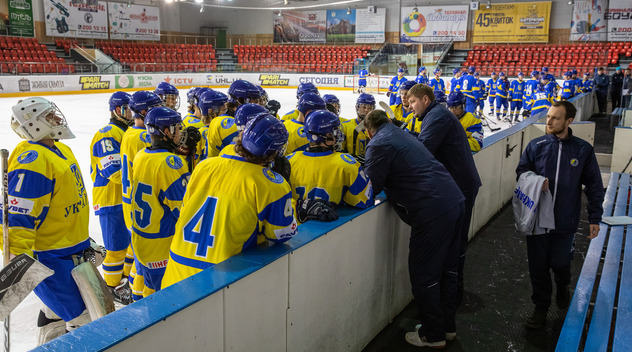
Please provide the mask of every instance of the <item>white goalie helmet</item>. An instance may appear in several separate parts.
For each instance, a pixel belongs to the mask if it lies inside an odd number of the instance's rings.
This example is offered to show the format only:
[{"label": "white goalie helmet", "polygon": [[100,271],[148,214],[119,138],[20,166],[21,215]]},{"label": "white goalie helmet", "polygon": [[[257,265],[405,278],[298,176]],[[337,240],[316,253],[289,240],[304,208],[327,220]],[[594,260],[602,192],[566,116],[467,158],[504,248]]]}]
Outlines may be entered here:
[{"label": "white goalie helmet", "polygon": [[55,139],[71,139],[75,137],[70,129],[64,116],[57,106],[52,102],[46,99],[39,97],[33,97],[22,100],[12,108],[11,127],[20,137],[29,141],[38,141],[46,138]]}]

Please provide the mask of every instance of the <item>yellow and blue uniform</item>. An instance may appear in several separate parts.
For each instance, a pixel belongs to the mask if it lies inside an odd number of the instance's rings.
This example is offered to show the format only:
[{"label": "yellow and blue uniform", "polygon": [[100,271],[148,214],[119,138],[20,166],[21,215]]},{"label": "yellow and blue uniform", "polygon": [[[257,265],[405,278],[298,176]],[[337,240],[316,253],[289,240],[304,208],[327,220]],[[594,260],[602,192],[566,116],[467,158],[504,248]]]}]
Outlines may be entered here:
[{"label": "yellow and blue uniform", "polygon": [[532,95],[531,104],[532,108],[531,109],[531,116],[535,115],[546,109],[547,110],[552,106],[553,96],[548,90],[544,89],[539,89]]},{"label": "yellow and blue uniform", "polygon": [[211,157],[218,156],[221,150],[226,146],[231,143],[238,134],[237,126],[233,117],[229,115],[221,115],[211,120],[208,131],[208,148],[207,157]]},{"label": "yellow and blue uniform", "polygon": [[469,112],[466,112],[459,120],[465,131],[467,136],[469,145],[472,152],[476,152],[480,151],[483,145],[483,127],[480,119]]},{"label": "yellow and blue uniform", "polygon": [[364,69],[360,69],[358,73],[359,75],[358,86],[362,87],[366,87],[366,78],[368,75],[368,71]]},{"label": "yellow and blue uniform", "polygon": [[24,253],[31,255],[35,254],[40,262],[54,271],[53,275],[41,282],[34,291],[44,304],[65,321],[69,321],[81,315],[85,307],[77,286],[71,275],[71,271],[74,267],[72,255],[77,255],[90,246],[88,235],[89,205],[87,193],[79,165],[70,148],[59,142],[55,142],[53,148],[38,142],[23,141],[15,147],[8,161],[9,181],[8,189],[9,245],[10,252],[16,255]]},{"label": "yellow and blue uniform", "polygon": [[433,92],[441,91],[445,93],[446,91],[445,83],[444,83],[443,79],[439,78],[438,80],[436,77],[430,80],[429,85],[433,90]]},{"label": "yellow and blue uniform", "polygon": [[497,88],[497,85],[498,79],[494,80],[493,78],[490,78],[487,83],[488,96],[488,100],[492,114],[494,113],[495,105],[495,100]]},{"label": "yellow and blue uniform", "polygon": [[201,119],[194,115],[195,114],[189,112],[184,118],[182,123],[184,128],[191,126],[192,126],[199,129],[200,128],[204,126],[204,124],[201,120]]},{"label": "yellow and blue uniform", "polygon": [[575,92],[574,81],[569,79],[569,80],[564,81],[562,86],[561,93],[561,98],[565,100],[567,100],[573,97]]},{"label": "yellow and blue uniform", "polygon": [[394,105],[390,106],[391,110],[393,111],[395,115],[395,119],[404,123],[404,124],[408,124],[408,123],[413,116],[414,115],[412,109],[410,111],[406,112],[404,108],[403,104],[396,104],[398,105]]},{"label": "yellow and blue uniform", "polygon": [[458,77],[460,78],[454,77],[450,79],[450,92],[461,91],[461,86],[463,77]]},{"label": "yellow and blue uniform", "polygon": [[292,168],[290,183],[294,189],[294,196],[295,200],[304,199],[321,199],[341,205],[345,203],[349,205],[363,209],[373,204],[372,186],[368,178],[364,173],[360,164],[349,154],[330,151],[320,152],[312,152],[307,151],[294,153],[288,156]]},{"label": "yellow and blue uniform", "polygon": [[286,151],[286,156],[296,151],[302,151],[306,150],[309,144],[306,133],[304,129],[304,123],[294,119],[290,120],[283,121],[283,122],[289,134],[288,139],[288,143]]},{"label": "yellow and blue uniform", "polygon": [[483,111],[484,107],[485,100],[484,99],[484,94],[486,90],[486,85],[484,81],[479,78],[480,79],[477,79],[475,84],[477,85],[479,89],[478,90],[475,95],[477,96],[478,106],[481,112]]},{"label": "yellow and blue uniform", "polygon": [[278,174],[260,165],[248,162],[240,156],[223,155],[216,158],[210,158],[200,163],[193,173],[183,203],[182,212],[176,226],[175,233],[170,250],[170,257],[162,284],[163,288],[172,285],[209,267],[268,240],[279,243],[286,241],[298,232],[292,204],[292,194],[289,184]]},{"label": "yellow and blue uniform", "polygon": [[201,137],[196,146],[196,166],[200,162],[208,157],[208,147],[209,149],[208,140],[208,136],[209,126],[205,125],[199,129],[200,135]]},{"label": "yellow and blue uniform", "polygon": [[291,111],[282,116],[281,120],[283,121],[292,120],[298,119],[299,113],[298,109],[295,109]]},{"label": "yellow and blue uniform", "polygon": [[508,105],[508,88],[507,81],[499,78],[496,82],[496,115],[498,119],[500,119],[501,111],[502,106],[502,111],[503,117],[507,115]]},{"label": "yellow and blue uniform", "polygon": [[509,92],[509,96],[511,100],[510,111],[514,112],[513,111],[517,110],[516,113],[519,113],[523,106],[523,102],[524,90],[526,82],[519,80],[513,80],[510,85]]},{"label": "yellow and blue uniform", "polygon": [[389,92],[391,92],[389,105],[395,105],[401,103],[401,98],[399,95],[399,88],[401,84],[407,81],[407,78],[402,76],[400,79],[398,76],[394,76],[391,81],[389,87]]},{"label": "yellow and blue uniform", "polygon": [[[121,142],[124,134],[127,129],[126,125],[113,119],[110,123],[98,131],[93,138],[91,144],[90,171],[93,184],[93,208],[95,213],[99,218],[102,232],[102,236],[107,253],[102,265],[106,284],[110,286],[117,286],[123,276],[129,276],[130,263],[125,274],[124,270],[126,257],[130,243],[130,235],[125,225],[122,203],[122,161],[120,152]],[[132,261],[131,248],[128,261]]]},{"label": "yellow and blue uniform", "polygon": [[219,156],[226,155],[235,156],[237,155],[235,151],[235,143],[233,142],[222,149]]},{"label": "yellow and blue uniform", "polygon": [[592,92],[594,88],[594,81],[592,80],[585,80],[583,81],[582,82],[581,89],[581,93],[583,93]]},{"label": "yellow and blue uniform", "polygon": [[416,136],[419,135],[421,128],[422,121],[419,119],[414,117],[414,114],[413,116],[408,122],[405,129],[406,131],[411,132]]},{"label": "yellow and blue uniform", "polygon": [[466,99],[465,111],[473,113],[475,112],[478,105],[478,95],[479,87],[476,83],[477,79],[472,75],[464,75],[460,81],[460,89]]},{"label": "yellow and blue uniform", "polygon": [[524,110],[529,111],[531,111],[532,107],[532,97],[533,95],[537,90],[539,86],[539,81],[535,79],[529,79],[525,84],[523,98],[523,104]]},{"label": "yellow and blue uniform", "polygon": [[179,156],[162,149],[154,150],[147,148],[138,153],[134,161],[133,174],[132,215],[133,219],[132,236],[132,244],[136,260],[136,267],[141,269],[145,283],[143,294],[144,298],[160,289],[161,283],[169,256],[169,250],[190,174],[183,159]]},{"label": "yellow and blue uniform", "polygon": [[352,120],[347,120],[342,123],[341,126],[345,135],[345,140],[343,144],[343,151],[352,155],[357,159],[364,160],[366,148],[368,142],[368,138],[365,129],[359,132],[355,130],[356,126],[362,121],[357,119],[350,119]]}]

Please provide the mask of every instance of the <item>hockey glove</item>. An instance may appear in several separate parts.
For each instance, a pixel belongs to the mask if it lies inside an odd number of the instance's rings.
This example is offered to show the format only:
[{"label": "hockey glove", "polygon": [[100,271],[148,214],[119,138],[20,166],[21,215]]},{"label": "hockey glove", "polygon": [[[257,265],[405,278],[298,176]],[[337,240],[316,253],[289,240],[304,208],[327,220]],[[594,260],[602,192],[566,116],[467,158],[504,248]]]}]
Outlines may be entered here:
[{"label": "hockey glove", "polygon": [[391,121],[393,124],[399,128],[402,128],[402,126],[404,123],[405,122],[395,119],[391,119]]},{"label": "hockey glove", "polygon": [[523,117],[527,118],[528,117],[530,116],[531,112],[532,111],[524,110],[522,113]]},{"label": "hockey glove", "polygon": [[187,155],[196,153],[196,148],[197,144],[201,138],[201,135],[197,128],[192,126],[188,126],[183,132],[182,140],[178,149],[178,153],[182,155]]},{"label": "hockey glove", "polygon": [[392,92],[388,91],[386,94],[387,97],[391,97],[390,96]]},{"label": "hockey glove", "polygon": [[276,116],[281,107],[281,105],[278,101],[274,100],[269,100],[265,107],[273,116]]},{"label": "hockey glove", "polygon": [[309,220],[315,220],[327,222],[333,221],[339,218],[336,203],[328,202],[322,199],[304,199],[297,202],[297,218],[299,222],[303,223]]},{"label": "hockey glove", "polygon": [[280,174],[288,183],[290,183],[291,167],[291,165],[289,161],[286,157],[282,156],[277,156],[274,160],[271,169],[273,171]]}]

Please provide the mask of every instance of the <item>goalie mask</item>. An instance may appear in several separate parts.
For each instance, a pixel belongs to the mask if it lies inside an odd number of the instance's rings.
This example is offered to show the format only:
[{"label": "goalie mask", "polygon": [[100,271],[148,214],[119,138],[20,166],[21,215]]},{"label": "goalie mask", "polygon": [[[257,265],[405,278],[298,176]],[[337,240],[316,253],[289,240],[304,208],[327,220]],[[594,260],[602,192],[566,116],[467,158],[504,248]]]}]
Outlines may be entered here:
[{"label": "goalie mask", "polygon": [[33,142],[48,138],[53,139],[71,139],[75,137],[69,128],[66,120],[63,114],[54,103],[46,99],[39,97],[33,97],[22,100],[12,108],[11,128],[22,138]]}]

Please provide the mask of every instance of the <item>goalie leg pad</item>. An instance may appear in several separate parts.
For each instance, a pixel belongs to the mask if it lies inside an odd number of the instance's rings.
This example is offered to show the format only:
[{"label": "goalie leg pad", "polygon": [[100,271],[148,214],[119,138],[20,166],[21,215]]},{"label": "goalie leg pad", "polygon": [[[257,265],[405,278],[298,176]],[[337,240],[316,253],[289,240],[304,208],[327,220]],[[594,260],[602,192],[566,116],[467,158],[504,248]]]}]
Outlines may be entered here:
[{"label": "goalie leg pad", "polygon": [[66,322],[66,331],[69,332],[79,327],[87,324],[91,322],[92,320],[87,310],[85,310],[82,314],[75,318],[70,321]]},{"label": "goalie leg pad", "polygon": [[87,309],[91,319],[95,320],[113,312],[115,308],[112,295],[104,281],[94,265],[89,262],[84,262],[75,267],[72,271],[72,276],[75,282],[81,297]]},{"label": "goalie leg pad", "polygon": [[57,337],[62,335],[66,333],[66,322],[54,313],[54,312],[44,305],[40,311],[37,322],[38,332],[38,346],[46,343]]}]

